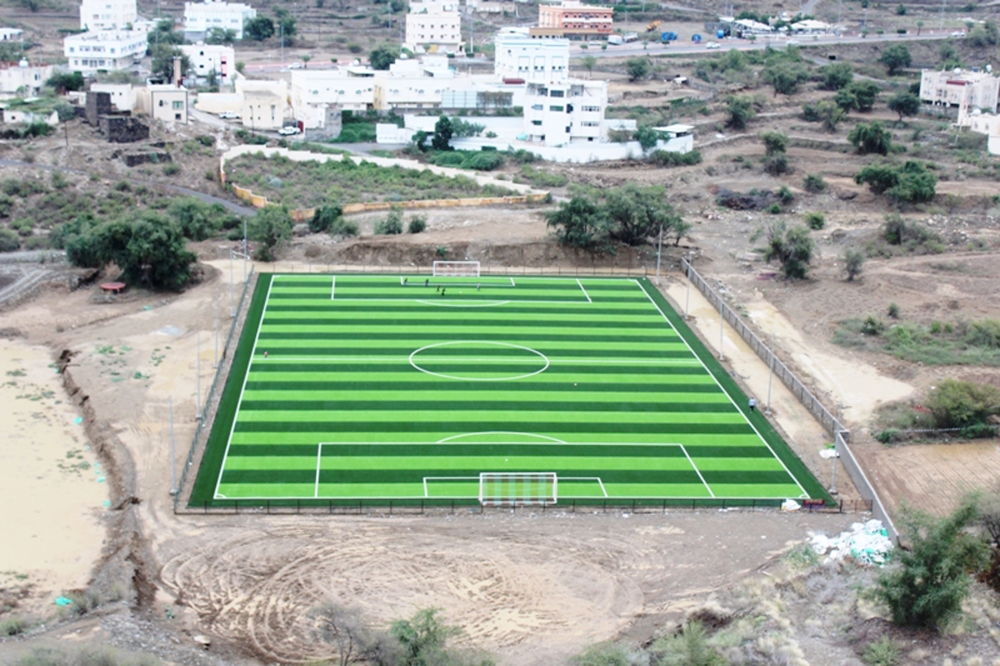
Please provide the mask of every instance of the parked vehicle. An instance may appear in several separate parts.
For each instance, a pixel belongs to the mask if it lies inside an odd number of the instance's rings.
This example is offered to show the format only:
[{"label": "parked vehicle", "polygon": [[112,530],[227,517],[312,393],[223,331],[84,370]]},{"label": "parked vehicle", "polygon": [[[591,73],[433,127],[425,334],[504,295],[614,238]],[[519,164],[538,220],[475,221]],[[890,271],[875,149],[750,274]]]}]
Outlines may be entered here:
[{"label": "parked vehicle", "polygon": [[219,119],[227,119],[225,120],[234,119],[240,119],[240,114],[235,112],[229,111],[224,111],[218,114]]},{"label": "parked vehicle", "polygon": [[717,42],[713,41],[706,43],[706,48],[709,49],[720,49],[721,45]]},{"label": "parked vehicle", "polygon": [[629,42],[638,41],[639,37],[637,33],[633,32],[623,34],[623,41],[627,43]]},{"label": "parked vehicle", "polygon": [[668,31],[669,32],[661,32],[661,42],[666,43],[678,40],[678,36],[676,32],[672,32]]},{"label": "parked vehicle", "polygon": [[298,126],[284,126],[278,130],[279,135],[285,136],[289,136],[296,135],[300,134],[300,130]]},{"label": "parked vehicle", "polygon": [[612,35],[607,38],[608,45],[620,45],[624,43],[622,37],[618,35]]},{"label": "parked vehicle", "polygon": [[692,35],[691,41],[696,43],[700,43],[702,40],[702,35],[697,33]]}]

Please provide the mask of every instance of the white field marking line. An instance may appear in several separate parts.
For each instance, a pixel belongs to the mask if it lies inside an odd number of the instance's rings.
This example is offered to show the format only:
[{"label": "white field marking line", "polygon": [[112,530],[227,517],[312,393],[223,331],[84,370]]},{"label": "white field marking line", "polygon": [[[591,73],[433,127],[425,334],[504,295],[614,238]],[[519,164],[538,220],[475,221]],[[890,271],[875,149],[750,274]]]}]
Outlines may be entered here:
[{"label": "white field marking line", "polygon": [[319,498],[319,488],[323,443],[319,442],[317,448],[317,459],[315,481],[314,497]]},{"label": "white field marking line", "polygon": [[557,478],[559,482],[574,481],[596,481],[598,484],[605,498],[608,498],[609,496],[603,484],[601,477],[568,477],[558,476]]},{"label": "white field marking line", "polygon": [[593,302],[586,290],[583,286],[579,278],[576,281],[580,288],[583,292],[588,301],[588,303],[592,303]]},{"label": "white field marking line", "polygon": [[[606,442],[567,442],[556,439],[555,443],[566,446],[593,446],[612,447],[631,446],[654,447],[682,447],[680,443]],[[403,441],[381,442],[360,442],[356,441],[340,442],[320,442],[321,446],[356,446],[360,445],[372,447],[377,446],[401,446],[428,445],[448,443],[449,438],[436,442],[421,442]],[[531,442],[497,441],[499,442],[464,442],[468,444],[507,446],[514,446],[534,443]],[[482,433],[470,433],[476,435]],[[457,435],[460,437],[465,435]]]},{"label": "white field marking line", "polygon": [[683,445],[679,445],[681,449],[688,461],[692,468],[696,473],[709,493],[712,498],[716,497],[715,496],[709,485],[705,480],[702,475],[700,471],[695,464]]},{"label": "white field marking line", "polygon": [[[435,443],[447,443],[460,438],[467,437],[474,437],[486,435],[514,435],[524,437],[534,437],[539,439],[548,440],[555,443],[566,444],[564,440],[548,436],[531,433],[515,431],[482,431],[450,436],[440,440]],[[495,444],[498,442],[464,442],[471,444]],[[513,442],[506,442],[506,444],[513,444]],[[505,442],[499,442],[499,444],[505,444]],[[524,443],[534,443],[532,442],[521,442]]]},{"label": "white field marking line", "polygon": [[[344,302],[391,303],[425,303],[427,299],[409,298],[394,298],[384,297],[362,298],[345,298],[343,297],[337,300],[338,303]],[[583,301],[575,300],[556,301],[548,300],[534,300],[528,299],[520,300],[516,299],[507,299],[504,303],[549,305],[568,305],[581,304]]]},{"label": "white field marking line", "polygon": [[331,291],[331,295],[330,299],[332,302],[335,298],[335,290],[336,276],[332,276]]},{"label": "white field marking line", "polygon": [[[698,364],[684,360],[654,359],[639,357],[634,358],[604,359],[550,359],[550,366],[559,364],[566,365],[613,364],[632,365],[639,363],[646,365],[657,365],[667,367],[674,367],[693,366]],[[403,363],[408,361],[408,357],[328,356],[283,356],[275,357],[272,352],[267,362],[293,362],[326,361],[335,362],[354,361],[374,363]],[[498,359],[494,357],[478,357],[451,356],[437,359],[438,362],[448,360],[467,362],[490,363],[509,363],[510,360]]]},{"label": "white field marking line", "polygon": [[[213,499],[231,499],[241,501],[294,500],[311,500],[318,499],[322,501],[343,500],[363,501],[402,500],[414,500],[414,495],[383,496],[383,495],[366,497],[350,496],[324,496],[317,498],[310,495],[241,496],[237,497],[220,496]],[[701,496],[667,495],[653,495],[651,496],[624,496],[613,498],[625,502],[633,499],[645,501],[654,500],[701,500],[712,499]],[[780,502],[788,497],[746,496],[717,496],[713,499],[724,500],[731,500],[743,502],[749,502],[754,500]],[[573,499],[606,499],[602,496],[595,495],[591,496],[581,495]],[[454,496],[454,499],[478,499],[478,495],[470,495],[468,496]],[[449,496],[441,499],[453,499]],[[476,477],[469,477],[470,481]]]},{"label": "white field marking line", "polygon": [[662,310],[652,297],[639,283],[637,279],[632,279],[636,286],[646,294],[648,298],[667,323],[684,343],[690,352],[701,364],[704,369],[712,378],[721,391],[727,396],[734,407],[743,417],[745,421],[752,429],[761,441],[778,461],[786,472],[795,482],[801,492],[800,497],[810,497],[804,489],[796,477],[789,470],[782,459],[778,456],[770,445],[753,424],[739,408],[732,396],[728,393],[715,376],[707,367],[702,359],[693,350],[690,345],[680,332],[675,328]]},{"label": "white field marking line", "polygon": [[447,302],[441,301],[433,301],[422,299],[416,299],[416,302],[431,305],[447,307],[489,307],[506,305],[512,302],[508,300],[496,301],[451,300]]},{"label": "white field marking line", "polygon": [[218,495],[221,480],[232,441],[248,378],[249,378],[258,342],[270,295],[275,275],[269,280],[268,290],[265,301],[258,324],[253,346],[243,382],[236,410],[233,416],[230,433],[228,438],[223,460],[220,469],[215,490],[214,496]]},{"label": "white field marking line", "polygon": [[[495,341],[478,341],[474,340],[464,341],[458,340],[430,344],[417,349],[410,354],[408,360],[413,368],[423,373],[441,378],[462,381],[510,381],[527,378],[541,374],[549,368],[551,364],[547,356],[540,352],[531,348],[510,343]],[[531,352],[545,361],[544,366],[534,372],[517,375],[490,378],[480,377],[463,377],[431,371],[423,368],[414,361],[414,357],[425,350],[448,346],[452,346],[457,344],[484,344],[521,350]],[[454,358],[460,359],[465,357],[447,357],[450,359]]]}]

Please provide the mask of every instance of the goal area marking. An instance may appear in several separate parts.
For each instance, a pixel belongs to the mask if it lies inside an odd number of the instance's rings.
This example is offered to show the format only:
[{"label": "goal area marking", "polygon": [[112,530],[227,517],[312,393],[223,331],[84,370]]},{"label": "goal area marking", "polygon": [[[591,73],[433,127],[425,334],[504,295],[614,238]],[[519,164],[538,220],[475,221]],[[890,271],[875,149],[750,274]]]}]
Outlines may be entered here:
[{"label": "goal area marking", "polygon": [[434,277],[445,276],[465,276],[480,277],[480,261],[434,261],[432,267]]}]

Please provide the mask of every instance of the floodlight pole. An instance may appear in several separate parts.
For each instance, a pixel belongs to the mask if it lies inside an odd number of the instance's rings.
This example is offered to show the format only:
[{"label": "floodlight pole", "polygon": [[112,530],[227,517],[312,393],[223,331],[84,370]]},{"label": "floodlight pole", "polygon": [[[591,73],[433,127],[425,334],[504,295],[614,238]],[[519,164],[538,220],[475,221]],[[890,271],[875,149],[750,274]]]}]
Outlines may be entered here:
[{"label": "floodlight pole", "polygon": [[831,486],[829,489],[830,495],[837,495],[836,482],[837,465],[839,458],[839,452],[837,444],[841,436],[839,432],[835,433],[834,450],[834,455],[832,459],[833,466]]},{"label": "floodlight pole", "polygon": [[233,263],[233,252],[230,248],[230,294],[231,316],[235,319],[236,313],[234,297],[234,286]]},{"label": "floodlight pole", "polygon": [[685,258],[687,283],[686,290],[686,296],[684,318],[686,322],[689,318],[690,293],[691,283],[691,270],[692,268],[690,263],[691,257],[689,253],[686,259]]},{"label": "floodlight pole", "polygon": [[215,337],[214,346],[213,369],[218,369],[218,355],[219,333],[219,300],[217,290],[214,295],[215,297]]},{"label": "floodlight pole", "polygon": [[770,416],[771,414],[771,408],[772,386],[773,380],[774,358],[774,352],[772,348],[770,351],[769,376],[767,400],[767,405],[765,415]]},{"label": "floodlight pole", "polygon": [[244,223],[243,252],[244,263],[243,270],[243,280],[245,284],[247,277],[247,271],[248,249],[247,226],[247,221],[244,217]]},{"label": "floodlight pole", "polygon": [[720,307],[719,305],[720,323],[720,338],[719,357],[719,361],[724,360],[724,354],[723,350],[724,342],[724,322],[723,309],[724,305],[721,293],[720,291],[719,295]]},{"label": "floodlight pole", "polygon": [[173,421],[173,411],[172,396],[169,397],[169,422],[170,444],[170,457],[171,479],[171,486],[170,495],[173,496],[177,494],[176,469],[175,444]]},{"label": "floodlight pole", "polygon": [[196,335],[196,345],[197,343],[196,352],[197,356],[196,363],[196,419],[200,420],[202,417],[200,398],[200,329]]}]

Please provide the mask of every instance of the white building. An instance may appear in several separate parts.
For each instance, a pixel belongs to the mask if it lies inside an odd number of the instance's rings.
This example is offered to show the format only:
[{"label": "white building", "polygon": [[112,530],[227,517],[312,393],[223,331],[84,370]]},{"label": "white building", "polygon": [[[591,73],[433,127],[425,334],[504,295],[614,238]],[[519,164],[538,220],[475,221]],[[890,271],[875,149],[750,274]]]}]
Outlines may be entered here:
[{"label": "white building", "polygon": [[333,104],[342,110],[365,111],[374,108],[374,71],[367,69],[367,75],[359,75],[346,67],[327,70],[295,70],[291,72],[290,92],[291,102],[296,118],[305,122],[307,128],[316,127],[324,115],[319,109]]},{"label": "white building", "polygon": [[991,155],[1000,155],[1000,115],[987,113],[983,113],[978,109],[974,109],[970,112],[967,108],[960,108],[957,125],[961,127],[966,127],[971,131],[988,135],[987,149]]},{"label": "white building", "polygon": [[548,83],[528,83],[525,94],[524,107],[524,132],[530,141],[535,141],[548,146],[561,146],[570,144],[600,141],[604,136],[602,131],[607,103],[607,81],[566,79],[558,82]]},{"label": "white building", "polygon": [[137,18],[136,0],[83,0],[80,9],[80,30],[89,31],[124,30],[130,29]]},{"label": "white building", "polygon": [[214,71],[221,86],[227,86],[231,84],[233,75],[235,71],[235,53],[233,47],[222,45],[200,45],[183,45],[178,47],[184,56],[188,57],[191,66],[191,70],[197,77],[206,77]]},{"label": "white building", "polygon": [[93,92],[104,92],[109,94],[111,102],[118,111],[126,111],[130,112],[134,110],[136,105],[136,94],[132,84],[92,83],[89,89]]},{"label": "white building", "polygon": [[89,32],[68,36],[64,40],[64,53],[69,69],[87,74],[91,74],[101,70],[112,71],[125,69],[131,66],[145,55],[147,48],[147,39],[145,34],[139,31],[109,30],[97,32]]},{"label": "white building", "polygon": [[19,63],[0,63],[0,93],[13,94],[24,96],[35,96],[40,92],[45,82],[52,76],[54,69],[53,65],[31,64],[26,60],[22,59]]},{"label": "white building", "polygon": [[512,0],[466,0],[466,6],[469,11],[482,14],[515,14],[517,11],[516,3]]},{"label": "white building", "polygon": [[539,82],[543,83],[567,80],[569,73],[569,40],[564,38],[544,39],[531,39],[527,29],[508,28],[498,33],[495,39],[495,75],[503,81]]},{"label": "white building", "polygon": [[431,3],[421,3],[419,12],[410,11],[406,16],[405,47],[414,52],[459,52],[462,46],[461,27],[461,15],[455,10],[446,10],[447,4]]},{"label": "white building", "polygon": [[455,72],[448,67],[447,57],[443,56],[426,56],[418,60],[398,60],[391,65],[389,70],[375,72],[373,98],[374,108],[379,110],[398,109],[417,109],[440,108],[442,95],[447,90],[454,89],[455,79]]},{"label": "white building", "polygon": [[804,19],[790,24],[789,31],[795,34],[802,35],[813,35],[826,34],[831,32],[835,29],[832,25],[821,21],[810,19]]},{"label": "white building", "polygon": [[207,1],[203,3],[186,2],[184,11],[185,33],[202,37],[214,28],[235,31],[237,40],[243,38],[243,27],[246,21],[256,17],[257,13],[255,9],[249,5],[240,3],[231,3],[220,1]]},{"label": "white building", "polygon": [[0,28],[0,41],[23,41],[23,30],[14,28]]},{"label": "white building", "polygon": [[135,92],[136,110],[162,122],[188,124],[188,92],[186,88],[170,84],[148,84],[144,87],[138,88]]},{"label": "white building", "polygon": [[937,106],[967,106],[971,109],[980,109],[995,113],[998,108],[998,99],[1000,99],[1000,79],[994,77],[991,71],[971,71],[956,69],[952,71],[943,71],[923,70],[921,76],[920,101]]}]

